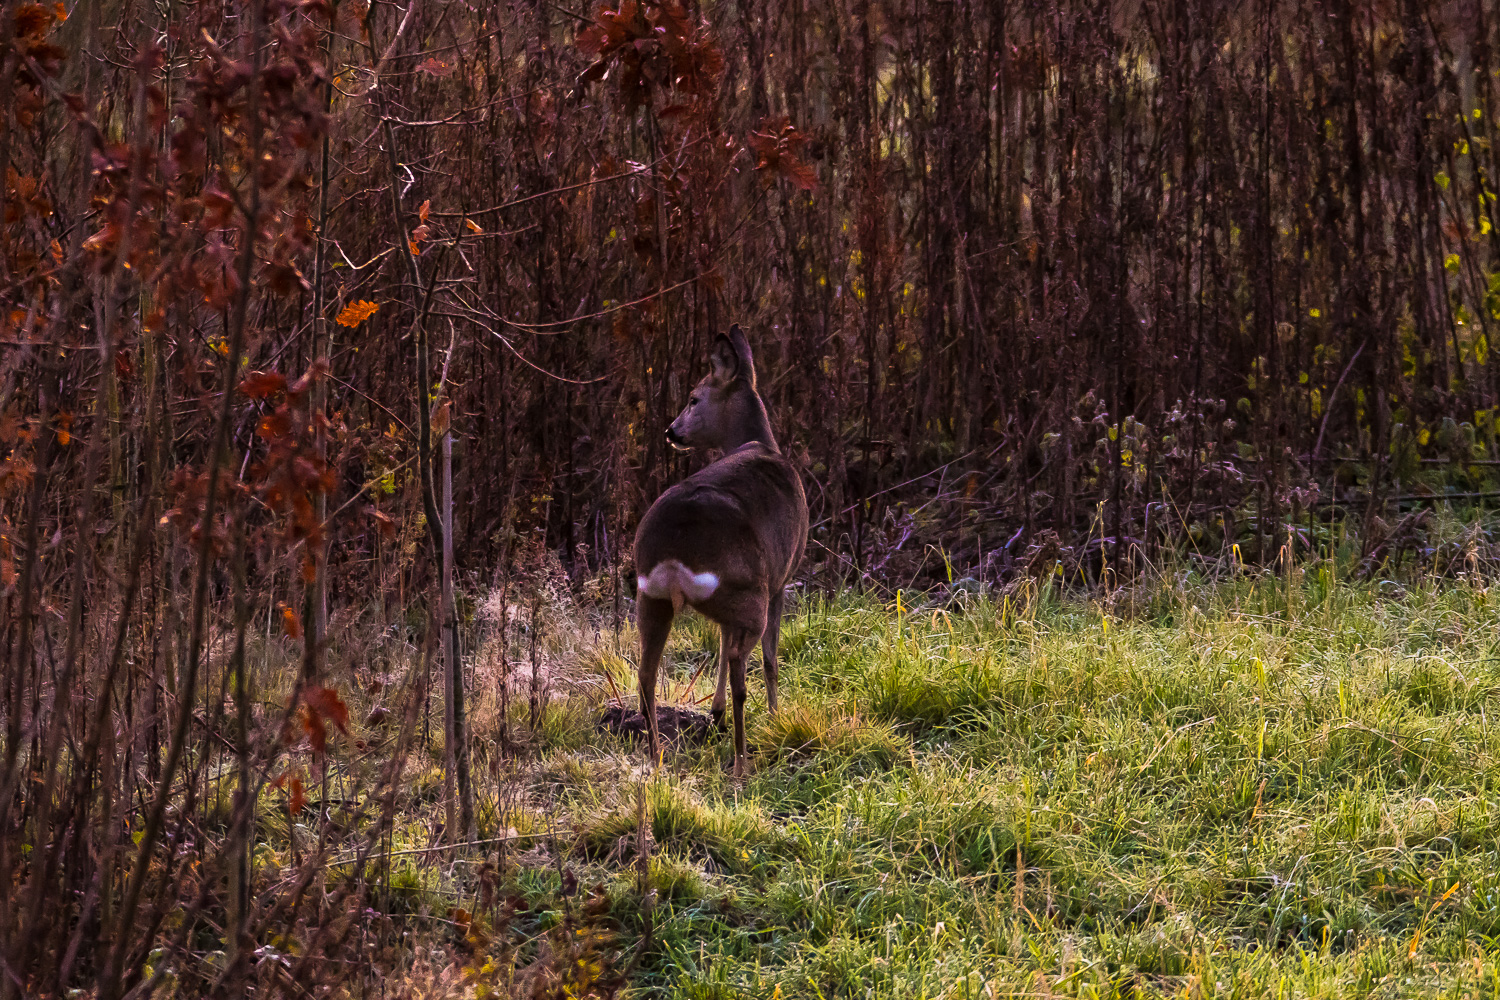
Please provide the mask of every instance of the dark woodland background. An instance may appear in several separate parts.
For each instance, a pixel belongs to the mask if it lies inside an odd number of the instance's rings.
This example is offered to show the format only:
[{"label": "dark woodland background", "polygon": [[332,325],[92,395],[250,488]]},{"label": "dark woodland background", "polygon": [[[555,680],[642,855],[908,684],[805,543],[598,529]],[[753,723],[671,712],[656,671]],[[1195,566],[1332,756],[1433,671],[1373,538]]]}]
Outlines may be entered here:
[{"label": "dark woodland background", "polygon": [[[662,440],[714,333],[736,320],[752,331],[765,393],[783,444],[805,471],[816,525],[807,568],[829,583],[891,577],[891,552],[941,543],[952,563],[997,576],[1045,528],[1070,545],[1095,535],[1153,545],[1193,527],[1197,546],[1216,550],[1252,514],[1269,539],[1279,514],[1359,493],[1401,491],[1416,457],[1493,460],[1500,368],[1487,340],[1500,315],[1495,188],[1496,13],[1475,0],[1354,4],[867,3],[627,4],[591,19],[553,4],[365,3],[266,5],[255,56],[251,6],[94,4],[55,24],[52,8],[24,5],[7,65],[5,412],[7,581],[17,573],[33,468],[49,534],[72,538],[85,486],[113,507],[88,544],[110,546],[178,504],[182,480],[209,465],[227,341],[242,336],[246,368],[298,376],[326,357],[316,408],[326,416],[333,602],[360,599],[381,556],[370,507],[404,524],[422,508],[412,487],[419,325],[430,345],[428,381],[451,401],[459,567],[487,579],[520,534],[556,551],[576,584],[622,561],[642,507],[689,468]],[[233,399],[225,465],[244,483],[261,454],[253,399]],[[238,300],[244,212],[260,197],[246,301]],[[352,327],[333,320],[359,301],[379,309]],[[246,89],[257,72],[266,87],[258,110]]]},{"label": "dark woodland background", "polygon": [[[0,599],[6,675],[0,862],[0,936],[35,923],[58,882],[88,886],[96,854],[59,848],[29,862],[21,844],[79,842],[129,806],[139,834],[51,938],[11,935],[6,967],[64,985],[84,968],[139,970],[156,928],[80,947],[91,919],[122,928],[151,906],[174,769],[192,750],[199,661],[231,701],[245,692],[224,658],[247,622],[278,617],[289,637],[310,633],[299,682],[310,739],[341,707],[321,678],[329,613],[419,627],[446,540],[466,590],[557,570],[570,589],[620,611],[635,521],[658,492],[692,468],[663,441],[715,334],[737,321],[749,330],[780,443],[805,473],[814,526],[803,574],[813,587],[928,585],[966,574],[994,584],[1068,560],[1082,572],[1175,554],[1272,562],[1285,545],[1317,548],[1327,518],[1357,518],[1367,549],[1410,496],[1490,493],[1500,399],[1500,222],[1497,217],[1500,10],[1492,0],[1293,3],[866,0],[670,3],[222,0],[7,3],[0,29]],[[135,740],[145,796],[105,797],[114,739]],[[444,539],[441,479],[448,449],[456,514]]]}]

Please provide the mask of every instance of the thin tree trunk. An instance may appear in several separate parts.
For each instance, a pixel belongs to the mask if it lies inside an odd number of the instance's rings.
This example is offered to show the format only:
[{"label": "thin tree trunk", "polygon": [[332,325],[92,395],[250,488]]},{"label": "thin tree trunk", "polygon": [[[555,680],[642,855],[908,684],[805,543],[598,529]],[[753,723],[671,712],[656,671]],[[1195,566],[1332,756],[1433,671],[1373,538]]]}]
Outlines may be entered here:
[{"label": "thin tree trunk", "polygon": [[459,649],[457,613],[454,597],[452,438],[451,428],[443,434],[441,469],[443,534],[440,603],[443,615],[445,704],[445,742],[448,763],[455,780],[458,801],[457,834],[465,842],[476,840],[474,798],[471,778],[465,706],[465,688]]}]

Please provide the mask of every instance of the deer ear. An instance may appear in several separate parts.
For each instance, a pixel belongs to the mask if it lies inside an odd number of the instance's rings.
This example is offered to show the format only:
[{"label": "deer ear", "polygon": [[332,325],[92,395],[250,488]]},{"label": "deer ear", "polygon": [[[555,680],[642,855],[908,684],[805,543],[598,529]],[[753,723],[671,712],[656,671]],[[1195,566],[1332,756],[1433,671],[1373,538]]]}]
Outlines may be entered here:
[{"label": "deer ear", "polygon": [[754,361],[751,349],[747,339],[739,326],[736,324],[731,326],[726,338],[736,357],[739,376],[746,379],[752,389],[756,389],[756,381]]},{"label": "deer ear", "polygon": [[710,350],[709,356],[712,379],[721,384],[727,384],[735,379],[739,373],[740,361],[739,356],[730,339],[722,334],[715,338]]}]

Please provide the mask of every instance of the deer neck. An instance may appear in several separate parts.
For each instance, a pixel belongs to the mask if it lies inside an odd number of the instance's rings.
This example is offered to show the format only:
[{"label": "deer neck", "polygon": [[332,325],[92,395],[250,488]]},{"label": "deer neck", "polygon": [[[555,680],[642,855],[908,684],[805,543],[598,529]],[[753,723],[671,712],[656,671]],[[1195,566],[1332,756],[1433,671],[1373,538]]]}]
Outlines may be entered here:
[{"label": "deer neck", "polygon": [[766,409],[758,394],[751,390],[740,405],[740,413],[724,443],[723,450],[725,454],[731,453],[750,443],[760,443],[774,452],[779,452],[779,447],[774,436]]}]

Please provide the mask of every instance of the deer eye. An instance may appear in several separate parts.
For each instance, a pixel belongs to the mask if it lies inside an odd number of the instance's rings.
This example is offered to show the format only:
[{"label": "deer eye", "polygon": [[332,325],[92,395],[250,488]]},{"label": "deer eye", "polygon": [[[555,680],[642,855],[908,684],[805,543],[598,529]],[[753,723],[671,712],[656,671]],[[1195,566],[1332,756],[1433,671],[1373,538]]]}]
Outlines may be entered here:
[{"label": "deer eye", "polygon": [[688,406],[695,406],[699,403],[699,399],[696,397],[690,397]]}]

